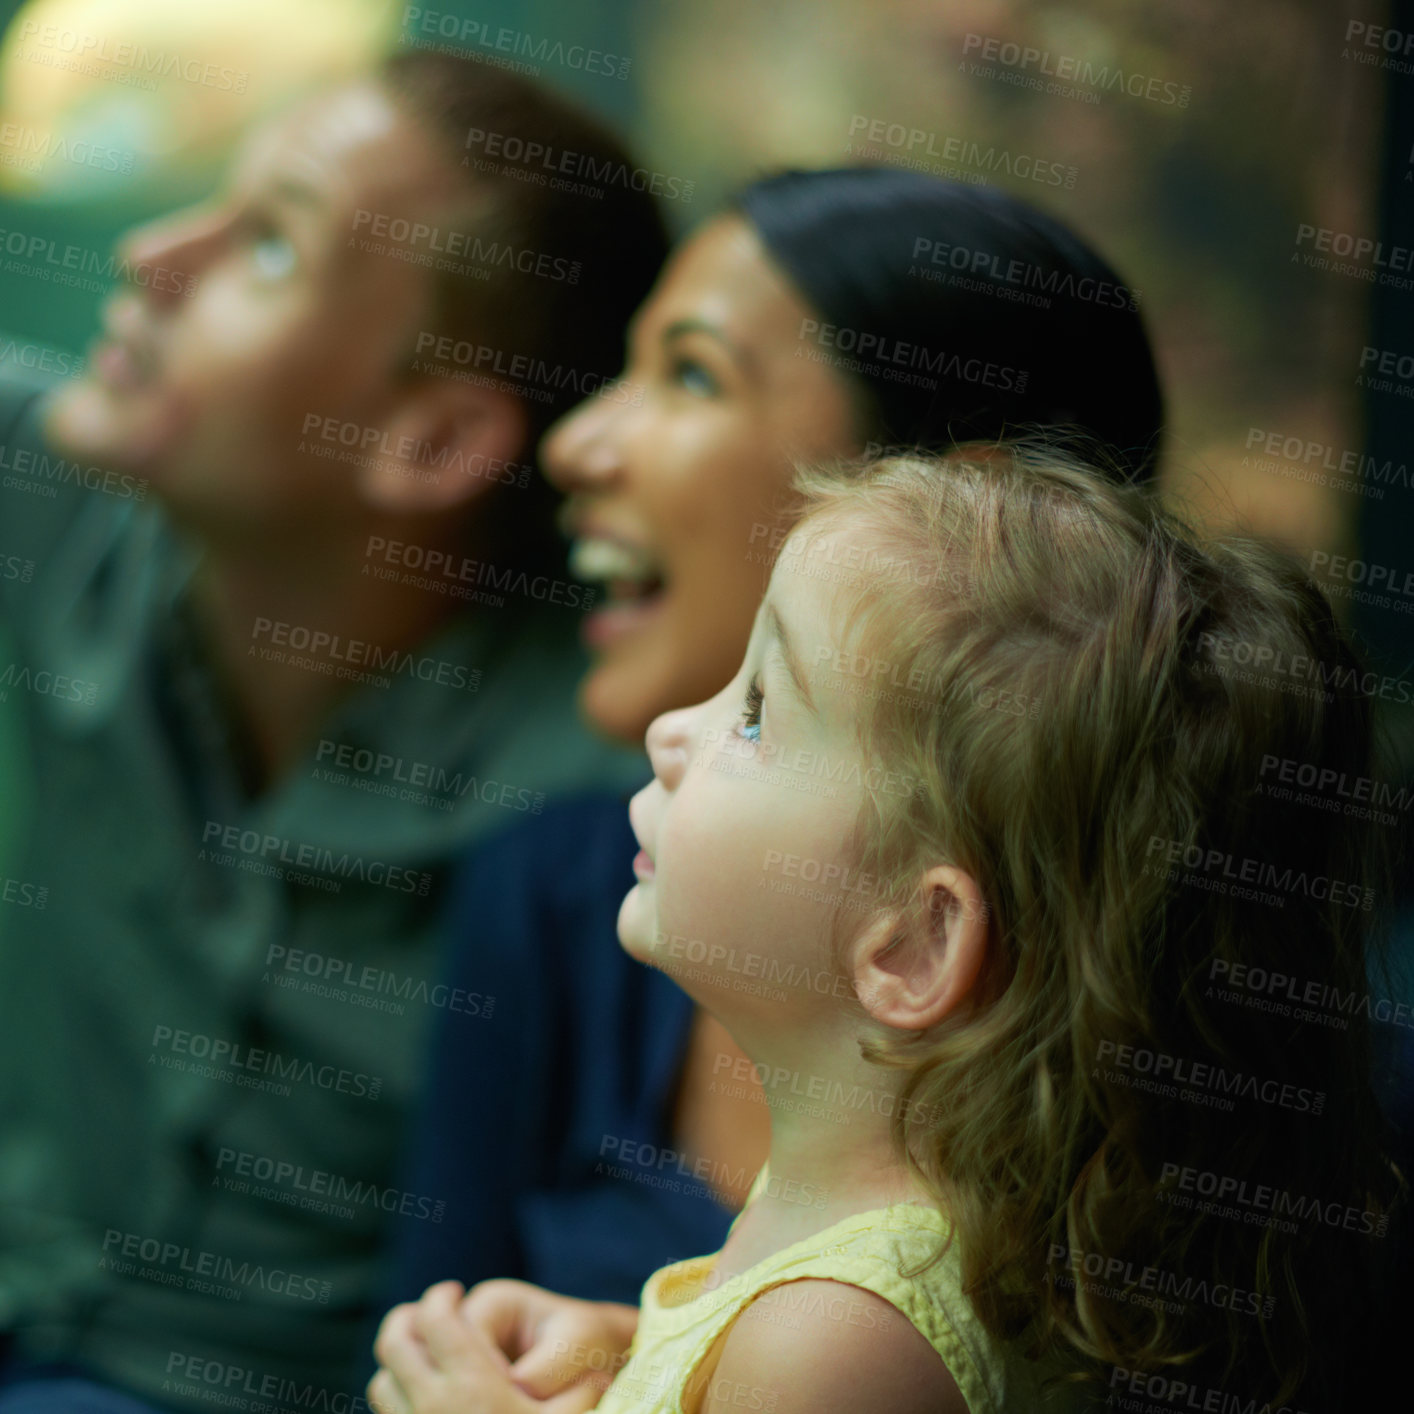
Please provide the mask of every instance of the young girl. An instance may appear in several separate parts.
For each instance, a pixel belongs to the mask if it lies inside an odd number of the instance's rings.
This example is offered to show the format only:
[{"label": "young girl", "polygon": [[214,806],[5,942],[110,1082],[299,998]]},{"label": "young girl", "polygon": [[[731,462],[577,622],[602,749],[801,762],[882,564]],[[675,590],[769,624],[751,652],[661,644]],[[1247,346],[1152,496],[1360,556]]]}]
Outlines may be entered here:
[{"label": "young girl", "polygon": [[[516,1283],[487,1283],[465,1302],[451,1283],[385,1320],[370,1397],[378,1408],[426,1413],[591,1408],[597,1372],[621,1367],[596,1406],[604,1413],[937,1414],[1111,1408],[1268,1411],[1343,1407],[1348,1371],[1334,1362],[1364,1320],[1398,1179],[1384,1158],[1368,1074],[1365,948],[1376,906],[1367,828],[1277,785],[1288,764],[1318,780],[1369,778],[1370,688],[1317,589],[1278,553],[1238,539],[1202,548],[1141,492],[1112,485],[1053,454],[1002,449],[799,474],[807,512],[781,548],[739,675],[711,701],[656,718],[646,737],[655,777],[629,805],[641,851],[618,924],[624,948],[670,975],[723,1022],[752,1063],[771,1111],[771,1155],[720,1253],[662,1269],[644,1287],[641,1312],[567,1301]],[[604,1136],[605,1160],[664,1183],[678,1162]],[[448,1400],[452,1367],[481,1371],[476,1404]]]}]

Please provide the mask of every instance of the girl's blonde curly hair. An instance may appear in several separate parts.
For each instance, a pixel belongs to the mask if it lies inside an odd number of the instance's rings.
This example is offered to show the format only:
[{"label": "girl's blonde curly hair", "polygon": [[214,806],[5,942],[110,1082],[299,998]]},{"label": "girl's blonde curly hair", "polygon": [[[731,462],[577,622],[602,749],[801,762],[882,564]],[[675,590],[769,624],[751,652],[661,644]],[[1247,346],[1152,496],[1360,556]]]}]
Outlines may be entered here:
[{"label": "girl's blonde curly hair", "polygon": [[[1034,444],[797,471],[804,518],[788,547],[806,552],[815,533],[840,531],[865,548],[863,581],[841,640],[904,687],[868,698],[858,723],[863,758],[923,784],[910,794],[872,794],[853,833],[854,861],[899,899],[932,863],[953,862],[975,878],[988,905],[990,937],[978,1008],[925,1034],[865,1048],[870,1060],[907,1073],[895,1132],[902,1153],[950,1216],[967,1294],[988,1329],[1103,1378],[1115,1370],[1165,1372],[1271,1398],[1321,1390],[1315,1353],[1347,1328],[1400,1178],[1385,1158],[1370,1076],[1368,1006],[1367,947],[1387,891],[1372,873],[1378,832],[1357,817],[1303,803],[1278,783],[1295,770],[1328,780],[1370,778],[1372,686],[1319,591],[1293,560],[1249,538],[1204,544],[1147,495]],[[1295,979],[1317,1006],[1276,1008],[1232,980],[1256,970]],[[1215,1184],[1246,1196],[1235,1218],[1201,1197]],[[1326,1221],[1332,1205],[1358,1215],[1353,1228]]]}]

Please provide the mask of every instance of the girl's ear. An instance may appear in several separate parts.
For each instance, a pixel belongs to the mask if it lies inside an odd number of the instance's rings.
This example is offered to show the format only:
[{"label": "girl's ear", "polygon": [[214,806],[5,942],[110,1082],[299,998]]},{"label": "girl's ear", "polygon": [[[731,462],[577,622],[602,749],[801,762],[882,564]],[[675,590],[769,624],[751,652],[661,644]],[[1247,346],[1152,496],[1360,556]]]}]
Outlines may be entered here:
[{"label": "girl's ear", "polygon": [[871,1017],[885,1025],[905,1031],[925,1031],[955,1011],[973,991],[985,959],[989,935],[987,906],[974,879],[953,865],[938,865],[927,870],[920,881],[921,908],[909,915],[900,910],[881,917],[856,941],[853,951],[853,979],[856,993]]}]

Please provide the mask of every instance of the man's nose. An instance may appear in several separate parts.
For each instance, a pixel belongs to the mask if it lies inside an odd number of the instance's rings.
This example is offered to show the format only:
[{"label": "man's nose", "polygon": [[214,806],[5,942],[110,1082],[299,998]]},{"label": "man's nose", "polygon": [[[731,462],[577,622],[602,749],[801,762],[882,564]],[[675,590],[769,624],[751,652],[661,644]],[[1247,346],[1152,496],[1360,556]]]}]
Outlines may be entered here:
[{"label": "man's nose", "polygon": [[188,295],[220,245],[224,223],[216,214],[192,209],[153,221],[129,231],[118,240],[117,249],[119,260],[124,264],[130,284],[142,290],[146,299],[158,305]]}]

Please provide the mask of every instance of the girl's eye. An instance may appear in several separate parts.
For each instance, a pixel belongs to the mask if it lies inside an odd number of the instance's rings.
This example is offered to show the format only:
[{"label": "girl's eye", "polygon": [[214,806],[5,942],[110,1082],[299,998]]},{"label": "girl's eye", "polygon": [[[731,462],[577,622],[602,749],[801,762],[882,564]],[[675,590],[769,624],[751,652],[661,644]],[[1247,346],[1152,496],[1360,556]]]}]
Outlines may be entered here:
[{"label": "girl's eye", "polygon": [[703,364],[693,359],[681,356],[674,359],[671,366],[671,376],[676,383],[690,393],[702,397],[714,397],[721,391],[718,382]]},{"label": "girl's eye", "polygon": [[269,227],[254,233],[251,243],[251,259],[258,273],[264,279],[275,280],[285,277],[293,270],[297,258],[293,244],[281,233]]},{"label": "girl's eye", "polygon": [[760,741],[761,713],[764,701],[764,696],[760,687],[758,675],[753,675],[748,685],[745,698],[745,709],[741,716],[737,733],[745,739],[752,741]]}]

